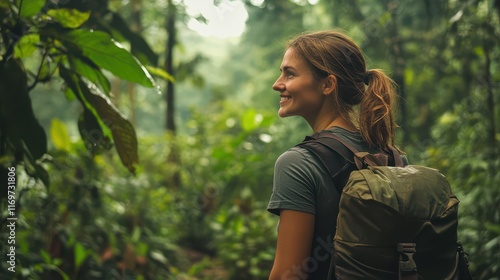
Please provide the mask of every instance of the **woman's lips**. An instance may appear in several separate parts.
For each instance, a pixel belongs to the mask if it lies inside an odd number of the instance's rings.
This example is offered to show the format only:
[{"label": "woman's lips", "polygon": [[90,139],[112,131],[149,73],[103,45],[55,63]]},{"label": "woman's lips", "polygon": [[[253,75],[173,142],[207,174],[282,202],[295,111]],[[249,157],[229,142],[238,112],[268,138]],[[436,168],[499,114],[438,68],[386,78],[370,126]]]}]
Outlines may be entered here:
[{"label": "woman's lips", "polygon": [[281,96],[280,100],[280,104],[287,102],[287,101],[292,99],[292,98],[291,96],[287,96],[281,95],[280,98]]}]

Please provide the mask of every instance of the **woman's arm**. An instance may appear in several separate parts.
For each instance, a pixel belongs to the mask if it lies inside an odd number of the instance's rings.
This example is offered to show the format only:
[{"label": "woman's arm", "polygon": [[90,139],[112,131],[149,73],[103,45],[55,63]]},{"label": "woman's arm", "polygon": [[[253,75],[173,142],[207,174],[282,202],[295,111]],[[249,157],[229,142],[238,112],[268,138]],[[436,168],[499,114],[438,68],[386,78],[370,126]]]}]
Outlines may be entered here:
[{"label": "woman's arm", "polygon": [[277,246],[275,260],[268,280],[297,279],[307,279],[307,266],[311,251],[311,247],[314,230],[315,215],[308,213],[291,210],[282,210],[280,213],[280,220],[279,224]]}]

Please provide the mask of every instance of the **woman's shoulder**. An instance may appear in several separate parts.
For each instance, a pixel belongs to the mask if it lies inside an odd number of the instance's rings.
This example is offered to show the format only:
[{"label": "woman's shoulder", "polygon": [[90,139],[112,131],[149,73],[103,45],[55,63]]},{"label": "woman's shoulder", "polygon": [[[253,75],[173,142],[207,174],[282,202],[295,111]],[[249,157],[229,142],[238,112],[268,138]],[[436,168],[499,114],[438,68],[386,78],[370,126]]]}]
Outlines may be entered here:
[{"label": "woman's shoulder", "polygon": [[284,152],[279,156],[277,160],[278,162],[297,163],[310,161],[312,157],[311,152],[305,148],[300,146],[295,146],[291,148],[290,148]]}]

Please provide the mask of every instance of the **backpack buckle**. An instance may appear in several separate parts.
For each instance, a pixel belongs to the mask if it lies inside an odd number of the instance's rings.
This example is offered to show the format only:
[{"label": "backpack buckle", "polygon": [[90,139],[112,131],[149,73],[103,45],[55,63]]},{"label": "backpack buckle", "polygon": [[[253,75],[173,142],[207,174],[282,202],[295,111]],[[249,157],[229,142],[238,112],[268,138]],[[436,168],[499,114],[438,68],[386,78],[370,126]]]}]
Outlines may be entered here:
[{"label": "backpack buckle", "polygon": [[399,270],[400,276],[406,276],[414,274],[416,275],[417,269],[416,263],[415,262],[413,258],[413,256],[416,251],[416,244],[414,243],[398,243],[397,249],[399,253]]},{"label": "backpack buckle", "polygon": [[384,154],[379,153],[375,154],[371,154],[367,152],[358,152],[353,155],[355,155],[354,159],[356,165],[359,170],[366,168],[368,166],[387,166],[388,164],[388,156]]}]

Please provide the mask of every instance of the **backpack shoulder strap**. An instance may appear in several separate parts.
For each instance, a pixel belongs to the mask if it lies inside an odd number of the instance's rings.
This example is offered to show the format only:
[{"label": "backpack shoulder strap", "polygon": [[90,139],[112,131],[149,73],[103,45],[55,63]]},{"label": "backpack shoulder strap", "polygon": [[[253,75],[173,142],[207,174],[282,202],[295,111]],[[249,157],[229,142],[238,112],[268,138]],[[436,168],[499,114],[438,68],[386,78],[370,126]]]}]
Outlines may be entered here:
[{"label": "backpack shoulder strap", "polygon": [[[328,172],[338,193],[341,193],[344,186],[351,171],[356,169],[352,152],[342,144],[333,138],[323,137],[324,135],[331,134],[322,132],[308,136],[300,143],[297,146],[304,148],[309,151],[317,157],[327,169]],[[342,160],[338,160],[340,155]]]},{"label": "backpack shoulder strap", "polygon": [[[345,159],[350,158],[350,161],[355,163],[358,169],[362,169],[368,166],[385,166],[389,165],[389,160],[388,155],[392,155],[394,160],[394,165],[401,167],[405,165],[403,159],[401,155],[395,148],[391,148],[390,151],[386,151],[386,153],[371,154],[367,152],[360,152],[350,143],[344,139],[332,133],[326,132],[320,132],[313,135],[309,137],[323,144],[331,147],[338,151],[339,151],[338,145],[340,144],[346,148],[352,153],[347,155],[346,152],[341,153]],[[306,136],[306,140],[308,139]]]},{"label": "backpack shoulder strap", "polygon": [[[371,154],[367,152],[360,152],[355,148],[348,142],[334,134],[330,133],[326,133],[321,136],[324,137],[331,138],[341,143],[351,151],[355,156],[355,161],[361,161],[356,163],[359,170],[366,166],[384,166],[388,165],[388,159],[387,155],[383,154]],[[386,153],[393,156],[394,160],[394,165],[402,168],[405,164],[402,155],[395,148],[391,148],[388,152],[387,150]],[[361,163],[362,167],[359,166]]]},{"label": "backpack shoulder strap", "polygon": [[335,169],[331,168],[334,165],[331,160],[332,152],[334,152],[338,154],[347,161],[354,164],[354,157],[352,151],[345,145],[339,141],[339,138],[330,133],[326,132],[319,132],[306,137],[298,146],[300,146],[309,150],[316,154],[328,168],[332,176],[336,173]]}]

